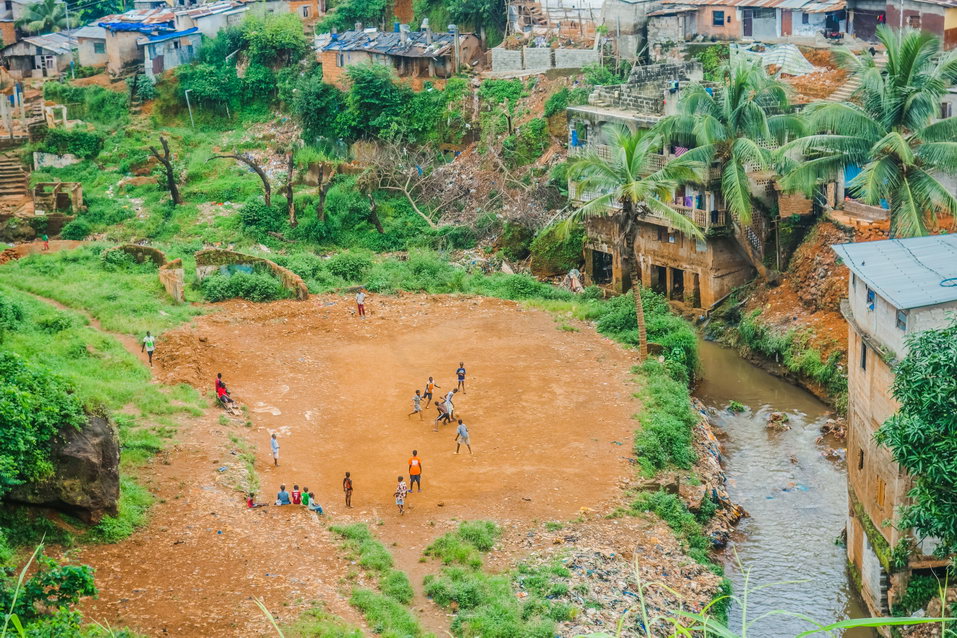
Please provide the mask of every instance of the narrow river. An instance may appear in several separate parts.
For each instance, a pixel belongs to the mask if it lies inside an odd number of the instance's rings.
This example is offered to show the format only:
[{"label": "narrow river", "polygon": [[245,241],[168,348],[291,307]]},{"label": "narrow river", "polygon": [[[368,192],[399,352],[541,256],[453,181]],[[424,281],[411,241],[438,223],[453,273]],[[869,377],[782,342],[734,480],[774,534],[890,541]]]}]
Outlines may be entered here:
[{"label": "narrow river", "polygon": [[[844,462],[827,460],[822,455],[823,447],[815,442],[821,425],[830,417],[828,408],[809,393],[745,361],[731,350],[703,340],[700,344],[703,380],[694,393],[706,406],[716,408],[716,433],[722,437],[729,496],[746,509],[751,516],[742,520],[725,553],[726,569],[737,597],[745,594],[745,578],[749,572],[749,589],[776,583],[793,582],[750,592],[746,619],[749,623],[770,611],[780,609],[805,615],[824,623],[864,615],[846,574],[845,548],[835,542],[844,527],[847,511],[846,474]],[[805,620],[776,614],[748,626],[748,638],[787,638],[814,627]],[[788,414],[790,429],[782,432],[767,430],[767,416],[773,411]],[[737,604],[730,609],[730,628],[741,631],[743,610]],[[749,408],[738,415],[725,410],[732,399]],[[870,630],[853,630],[844,634],[849,638],[868,638],[874,635]]]}]

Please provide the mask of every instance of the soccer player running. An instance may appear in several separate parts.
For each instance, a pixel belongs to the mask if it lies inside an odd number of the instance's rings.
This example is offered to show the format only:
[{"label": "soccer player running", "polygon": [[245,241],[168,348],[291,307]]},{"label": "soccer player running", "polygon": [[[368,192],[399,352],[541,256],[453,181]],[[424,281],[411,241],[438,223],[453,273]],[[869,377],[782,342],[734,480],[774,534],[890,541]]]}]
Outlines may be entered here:
[{"label": "soccer player running", "polygon": [[423,420],[421,401],[422,398],[420,390],[416,389],[415,394],[412,398],[413,411],[408,414],[408,418],[417,413],[420,415],[420,420]]},{"label": "soccer player running", "polygon": [[425,385],[425,391],[422,397],[426,399],[425,407],[428,407],[433,399],[433,392],[435,388],[441,387],[434,383],[433,377],[430,376],[427,383]]}]

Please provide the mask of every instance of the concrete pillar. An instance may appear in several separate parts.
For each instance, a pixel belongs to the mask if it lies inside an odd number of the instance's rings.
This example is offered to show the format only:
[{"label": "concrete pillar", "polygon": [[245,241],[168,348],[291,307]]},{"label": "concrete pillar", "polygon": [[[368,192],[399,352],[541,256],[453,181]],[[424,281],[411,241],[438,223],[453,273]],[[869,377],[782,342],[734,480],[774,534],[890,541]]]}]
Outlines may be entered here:
[{"label": "concrete pillar", "polygon": [[670,267],[666,267],[666,288],[665,286],[666,294],[666,298],[671,299],[674,281],[673,280],[673,271],[674,269]]}]

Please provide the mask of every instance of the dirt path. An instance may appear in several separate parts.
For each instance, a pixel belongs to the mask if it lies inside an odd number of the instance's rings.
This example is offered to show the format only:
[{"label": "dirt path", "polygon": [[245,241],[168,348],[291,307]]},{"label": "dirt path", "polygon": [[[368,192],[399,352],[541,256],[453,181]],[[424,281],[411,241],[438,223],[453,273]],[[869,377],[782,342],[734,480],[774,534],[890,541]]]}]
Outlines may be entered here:
[{"label": "dirt path", "polygon": [[[577,333],[559,330],[549,314],[497,299],[409,295],[372,301],[368,320],[354,318],[351,303],[341,297],[314,297],[308,301],[255,304],[237,301],[221,304],[221,311],[164,334],[158,345],[156,379],[166,383],[187,382],[209,392],[216,372],[222,371],[235,396],[250,409],[251,428],[214,410],[179,431],[178,443],[137,474],[157,498],[148,526],[120,544],[82,547],[76,559],[96,567],[100,598],[83,604],[89,618],[130,627],[152,636],[265,636],[270,632],[251,598],[262,597],[281,622],[288,622],[319,600],[352,623],[362,624],[347,602],[349,569],[324,525],[359,520],[369,522],[417,587],[416,611],[429,629],[444,636],[450,619],[421,595],[421,578],[438,567],[418,561],[425,546],[461,519],[493,518],[515,537],[543,521],[573,519],[582,508],[596,508],[620,497],[617,483],[633,474],[627,461],[637,406],[628,372],[633,357],[583,324]],[[311,487],[330,514],[321,522],[300,508],[245,509],[231,479],[240,463],[232,437],[255,444],[262,500],[271,500],[280,483]],[[454,454],[454,428],[431,431],[431,408],[425,421],[407,417],[413,392],[432,374],[443,391],[451,387],[459,360],[469,371],[467,393],[456,395],[456,410],[471,430],[474,454]],[[409,513],[400,518],[391,499],[396,475],[407,473],[406,458],[416,448],[424,463],[424,492],[409,496]],[[356,488],[353,511],[342,507],[341,478],[346,469],[353,473]],[[273,430],[281,436],[281,466],[273,468],[267,440]]]}]

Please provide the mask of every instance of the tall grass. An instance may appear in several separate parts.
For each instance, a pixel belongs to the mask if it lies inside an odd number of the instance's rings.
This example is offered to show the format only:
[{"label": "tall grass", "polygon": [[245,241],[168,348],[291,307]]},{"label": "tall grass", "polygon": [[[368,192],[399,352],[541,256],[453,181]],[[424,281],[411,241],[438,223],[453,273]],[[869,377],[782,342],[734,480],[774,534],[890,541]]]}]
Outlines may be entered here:
[{"label": "tall grass", "polygon": [[132,268],[110,270],[98,256],[103,246],[87,246],[72,250],[49,254],[31,255],[7,264],[0,271],[0,283],[55,300],[69,307],[84,310],[100,321],[104,330],[141,337],[148,330],[156,334],[185,322],[203,311],[189,304],[175,304],[167,295],[161,285],[155,268],[147,265]]}]

